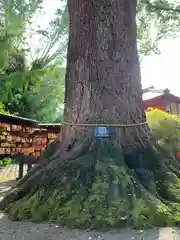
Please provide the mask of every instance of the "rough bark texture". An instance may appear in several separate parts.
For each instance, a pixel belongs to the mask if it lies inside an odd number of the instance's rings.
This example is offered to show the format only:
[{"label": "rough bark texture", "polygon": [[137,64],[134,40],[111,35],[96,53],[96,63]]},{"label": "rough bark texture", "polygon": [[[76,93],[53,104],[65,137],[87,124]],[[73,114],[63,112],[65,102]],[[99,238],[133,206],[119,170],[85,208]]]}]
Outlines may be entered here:
[{"label": "rough bark texture", "polygon": [[69,1],[70,17],[70,32],[68,58],[66,98],[65,119],[70,122],[75,123],[137,123],[146,121],[142,104],[142,94],[140,76],[140,69],[137,51],[136,34],[136,1],[104,1],[88,1],[78,0],[76,1]]},{"label": "rough bark texture", "polygon": [[[147,126],[116,128],[114,136],[108,139],[95,139],[92,135],[92,127],[73,127],[66,124],[60,137],[45,153],[44,157],[1,203],[1,208],[7,208],[10,216],[16,219],[29,219],[33,221],[49,220],[75,227],[114,227],[128,225],[139,227],[173,224],[180,220],[179,211],[180,196],[178,192],[180,189],[177,164],[171,163],[171,171],[169,167],[169,161],[165,161],[150,142],[149,137],[149,130]],[[65,120],[71,123],[86,123],[123,124],[140,123],[146,121],[143,106],[139,63],[137,51],[136,32],[136,0],[68,0],[70,21],[66,82],[65,109]]]}]

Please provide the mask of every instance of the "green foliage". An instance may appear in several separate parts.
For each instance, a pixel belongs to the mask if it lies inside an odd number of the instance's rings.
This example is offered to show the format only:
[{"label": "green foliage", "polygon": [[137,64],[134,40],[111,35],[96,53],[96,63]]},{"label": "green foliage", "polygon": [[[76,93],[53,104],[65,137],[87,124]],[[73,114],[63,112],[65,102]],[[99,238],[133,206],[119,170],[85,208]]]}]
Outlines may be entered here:
[{"label": "green foliage", "polygon": [[5,113],[4,106],[4,105],[1,101],[0,103],[0,113]]},{"label": "green foliage", "polygon": [[152,134],[153,140],[165,149],[170,151],[171,152],[176,153],[174,152],[180,151],[180,130],[179,132],[180,126],[180,118],[176,115],[172,115],[160,110],[153,110],[148,112],[147,113],[147,120],[151,130]]},{"label": "green foliage", "polygon": [[[34,0],[30,2],[26,0],[22,1],[17,0],[8,2],[6,1],[0,1],[2,15],[4,16],[2,23],[0,27],[2,37],[0,43],[0,92],[1,100],[4,105],[4,110],[14,114],[32,118],[45,122],[52,122],[57,120],[60,109],[59,105],[63,102],[64,90],[64,78],[65,72],[63,66],[63,58],[66,52],[67,38],[67,27],[68,23],[67,18],[67,7],[64,6],[56,11],[53,21],[50,19],[46,29],[44,29],[36,22],[36,16],[42,13],[43,0]],[[36,46],[31,47],[30,43],[36,41]],[[31,36],[35,36],[34,40]]]},{"label": "green foliage", "polygon": [[0,1],[1,13],[1,22],[0,26],[1,36],[0,47],[1,51],[0,56],[0,72],[2,73],[4,69],[8,67],[13,55],[15,55],[19,54],[19,50],[23,50],[21,49],[25,47],[24,40],[25,42],[24,34],[26,30],[27,25],[31,20],[34,15],[40,8],[42,4],[42,0],[33,0],[30,2],[26,0],[18,0],[10,1],[2,0]]},{"label": "green foliage", "polygon": [[[49,65],[44,71],[44,75],[39,78],[39,82],[35,85],[31,84],[26,88],[19,89],[19,92],[15,89],[14,95],[8,97],[7,101],[5,101],[8,111],[12,113],[16,112],[18,115],[29,118],[35,119],[42,122],[54,122],[60,115],[61,103],[63,102],[64,90],[64,83],[65,67],[64,69],[59,61]],[[31,74],[31,80],[34,78]],[[37,75],[33,76],[37,78]]]},{"label": "green foliage", "polygon": [[13,161],[11,158],[5,158],[1,160],[0,161],[0,168],[3,167],[10,165],[14,162]]},{"label": "green foliage", "polygon": [[[180,17],[179,19],[180,14],[179,1],[163,0],[155,0],[157,1],[149,0],[139,0],[138,9],[137,19],[138,31],[138,40],[140,56],[142,57],[151,54],[152,52],[159,53],[158,46],[159,42],[164,39],[171,37],[176,37],[179,33],[180,27]],[[175,10],[179,9],[179,11]]]},{"label": "green foliage", "polygon": [[42,122],[53,122],[58,118],[60,117],[60,111],[62,102],[63,104],[64,96],[64,84],[65,68],[63,68],[60,62],[56,62],[53,64],[48,66],[47,69],[46,74],[41,79],[37,88],[33,89],[33,88],[24,92],[21,97],[21,99],[26,101],[26,102],[29,107],[29,111],[27,114],[27,108],[24,109],[24,112],[20,112],[22,116],[26,115],[26,117],[32,118]]},{"label": "green foliage", "polygon": [[36,12],[41,6],[43,0],[33,0],[30,4],[28,0],[21,1],[17,0],[13,1],[5,1],[1,0],[0,2],[2,19],[1,20],[0,31],[1,29],[0,54],[0,92],[1,100],[7,99],[9,94],[14,95],[13,89],[16,87],[18,89],[23,87],[29,77],[28,69],[25,68],[26,45],[25,40],[25,34],[27,25]]}]

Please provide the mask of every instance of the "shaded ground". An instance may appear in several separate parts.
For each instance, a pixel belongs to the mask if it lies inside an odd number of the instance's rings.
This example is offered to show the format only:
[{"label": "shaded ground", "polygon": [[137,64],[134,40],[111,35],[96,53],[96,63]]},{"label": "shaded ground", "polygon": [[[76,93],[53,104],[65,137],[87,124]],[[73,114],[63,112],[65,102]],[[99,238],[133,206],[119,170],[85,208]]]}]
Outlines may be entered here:
[{"label": "shaded ground", "polygon": [[[0,182],[4,181],[15,180],[18,176],[18,165],[14,164],[12,165],[10,165],[4,168],[0,169]],[[25,164],[23,172],[25,175],[27,171],[27,167]]]},{"label": "shaded ground", "polygon": [[[89,232],[88,231],[70,230],[65,229],[58,226],[47,224],[35,224],[27,222],[14,222],[8,219],[8,217],[2,213],[0,213],[0,240],[132,240],[130,239],[139,240],[180,240],[180,229],[165,228],[161,229],[155,229],[144,231],[135,231],[130,229],[126,229],[118,232],[116,231],[102,233],[93,231]],[[17,166],[13,165],[0,171],[0,200],[12,186],[15,184],[15,179],[17,176]]]}]

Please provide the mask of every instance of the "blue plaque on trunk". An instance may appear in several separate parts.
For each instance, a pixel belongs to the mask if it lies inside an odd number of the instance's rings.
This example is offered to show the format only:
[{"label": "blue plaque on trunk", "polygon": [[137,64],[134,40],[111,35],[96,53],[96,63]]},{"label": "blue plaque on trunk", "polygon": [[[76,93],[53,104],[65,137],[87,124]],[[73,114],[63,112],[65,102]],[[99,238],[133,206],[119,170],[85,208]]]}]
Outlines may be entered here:
[{"label": "blue plaque on trunk", "polygon": [[93,131],[93,134],[94,136],[99,138],[108,137],[110,136],[110,131],[109,127],[103,126],[96,126]]}]

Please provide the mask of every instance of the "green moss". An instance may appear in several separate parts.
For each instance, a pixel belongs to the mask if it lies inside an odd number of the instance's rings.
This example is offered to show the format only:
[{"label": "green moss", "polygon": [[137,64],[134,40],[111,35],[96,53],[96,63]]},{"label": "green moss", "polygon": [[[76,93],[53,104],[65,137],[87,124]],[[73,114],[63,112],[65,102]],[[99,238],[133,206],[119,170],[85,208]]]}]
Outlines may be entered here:
[{"label": "green moss", "polygon": [[159,226],[163,226],[174,225],[178,220],[179,219],[175,219],[177,218],[172,215],[174,214],[172,210],[169,206],[166,205],[161,203],[161,204],[156,205],[156,207],[154,209],[155,215],[154,222]]},{"label": "green moss", "polygon": [[[103,145],[96,149],[95,153],[89,153],[73,161],[68,167],[61,169],[55,179],[48,184],[44,185],[44,189],[40,189],[34,194],[29,193],[29,195],[11,205],[8,211],[12,218],[17,219],[27,219],[31,221],[38,222],[48,221],[58,223],[73,228],[86,228],[92,226],[95,228],[107,228],[131,226],[138,228],[148,228],[154,226],[165,226],[174,224],[180,220],[180,216],[179,212],[180,207],[179,185],[179,178],[174,174],[167,173],[163,175],[163,182],[161,184],[168,194],[168,206],[166,200],[164,203],[157,198],[156,187],[159,187],[160,181],[154,181],[154,174],[149,174],[148,177],[152,182],[151,187],[155,189],[149,192],[149,188],[144,184],[143,178],[145,174],[141,174],[142,180],[136,172],[128,168],[121,153],[118,153],[108,145]],[[160,175],[155,174],[155,178]],[[146,169],[145,173],[149,173]],[[143,172],[139,171],[139,174]]]},{"label": "green moss", "polygon": [[176,202],[180,202],[180,180],[178,176],[174,173],[169,171],[170,172],[167,172],[161,173],[160,178],[157,184],[160,195],[164,198],[169,201]]},{"label": "green moss", "polygon": [[139,228],[141,227],[145,228],[149,227],[153,225],[152,220],[153,216],[151,215],[150,214],[150,210],[148,206],[143,199],[138,199],[133,202],[132,216],[132,221],[135,228]]}]

